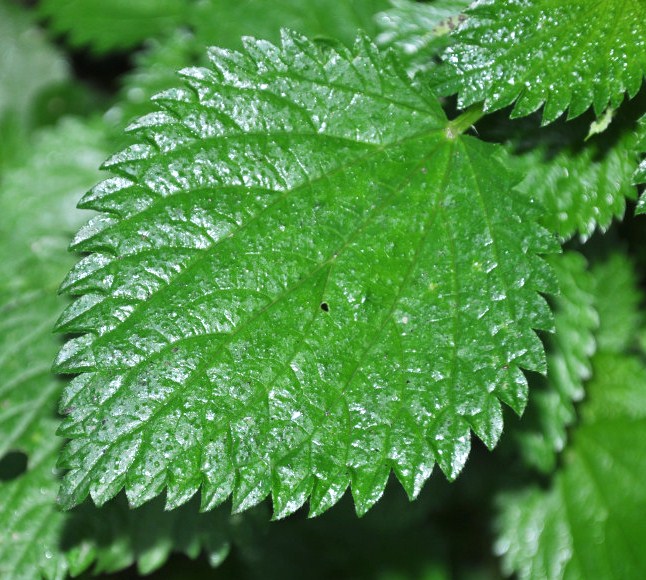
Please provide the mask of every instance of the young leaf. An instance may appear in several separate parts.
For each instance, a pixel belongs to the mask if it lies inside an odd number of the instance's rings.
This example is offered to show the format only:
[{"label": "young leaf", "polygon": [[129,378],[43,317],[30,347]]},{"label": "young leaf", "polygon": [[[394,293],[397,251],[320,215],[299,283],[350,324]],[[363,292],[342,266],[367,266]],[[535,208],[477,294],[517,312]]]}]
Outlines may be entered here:
[{"label": "young leaf", "polygon": [[441,0],[428,4],[407,0],[391,0],[392,8],[377,15],[376,20],[380,32],[376,39],[377,44],[382,47],[396,47],[410,72],[427,71],[434,63],[434,58],[448,43],[448,33],[455,28],[464,18],[463,12],[470,4],[472,0]]},{"label": "young leaf", "polygon": [[575,419],[574,402],[580,401],[584,394],[583,382],[591,377],[591,358],[595,350],[595,340],[594,333],[599,323],[595,305],[595,279],[588,270],[586,260],[579,253],[569,252],[550,260],[558,279],[561,292],[554,300],[555,320],[555,333],[547,340],[547,377],[542,389],[536,388],[531,392],[528,414],[536,419],[537,429],[522,429],[518,435],[523,456],[528,463],[544,472],[551,472],[556,464],[557,454],[563,450],[567,440],[567,429]]},{"label": "young leaf", "polygon": [[518,574],[521,579],[564,578],[639,578],[646,568],[646,554],[642,548],[646,538],[643,515],[646,505],[646,490],[643,484],[646,473],[646,369],[639,359],[615,354],[606,354],[595,359],[595,380],[589,386],[589,399],[584,408],[581,426],[577,428],[572,446],[566,452],[565,465],[556,475],[550,489],[546,491],[534,489],[519,493],[504,495],[501,499],[500,536],[495,550],[503,557],[505,572]]},{"label": "young leaf", "polygon": [[160,95],[161,110],[134,124],[143,142],[112,157],[105,165],[118,176],[99,185],[82,200],[81,206],[105,212],[78,233],[73,248],[90,253],[66,278],[63,289],[82,296],[60,317],[59,330],[86,334],[69,342],[57,359],[60,372],[81,373],[66,390],[63,406],[74,407],[59,432],[70,439],[60,462],[67,471],[61,497],[65,507],[80,503],[89,493],[99,505],[123,488],[136,506],[166,490],[168,507],[177,507],[201,488],[205,510],[232,496],[235,511],[247,509],[271,493],[277,518],[293,512],[309,498],[312,515],[333,506],[351,483],[357,511],[362,514],[380,497],[392,468],[410,496],[416,496],[436,461],[449,478],[456,477],[468,456],[471,429],[492,448],[502,429],[501,400],[520,413],[526,402],[526,381],[520,369],[545,370],[543,348],[532,328],[552,328],[551,313],[539,293],[555,290],[553,276],[539,254],[558,250],[555,240],[537,225],[529,207],[512,195],[499,148],[459,134],[459,123],[448,123],[435,96],[411,82],[395,61],[361,38],[352,51],[323,47],[286,32],[281,46],[249,39],[243,53],[212,49],[210,68],[185,70],[186,86]]},{"label": "young leaf", "polygon": [[610,0],[604,2],[545,0],[485,0],[477,3],[468,13],[468,19],[453,37],[454,42],[443,54],[444,65],[434,72],[433,87],[441,95],[459,93],[459,107],[466,107],[477,102],[484,102],[485,111],[493,111],[514,104],[512,116],[519,117],[534,112],[544,104],[543,123],[550,123],[569,108],[569,118],[578,116],[592,105],[597,116],[601,115],[608,104],[617,109],[626,92],[631,97],[639,91],[646,66],[646,27],[642,2]]},{"label": "young leaf", "polygon": [[44,0],[38,5],[42,16],[49,19],[52,29],[57,33],[66,34],[73,45],[88,46],[98,52],[102,52],[128,49],[151,37],[156,37],[173,29],[180,24],[186,23],[190,3],[183,0]]}]

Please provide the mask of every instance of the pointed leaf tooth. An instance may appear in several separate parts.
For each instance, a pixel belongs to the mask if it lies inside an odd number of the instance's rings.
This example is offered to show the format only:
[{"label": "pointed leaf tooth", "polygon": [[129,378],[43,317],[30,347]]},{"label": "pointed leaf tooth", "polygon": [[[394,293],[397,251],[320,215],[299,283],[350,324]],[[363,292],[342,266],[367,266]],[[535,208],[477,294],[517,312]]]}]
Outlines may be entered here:
[{"label": "pointed leaf tooth", "polygon": [[81,209],[95,209],[94,204],[106,198],[109,198],[115,194],[125,189],[135,186],[134,182],[128,179],[121,177],[113,177],[104,180],[95,186],[82,197],[77,206]]},{"label": "pointed leaf tooth", "polygon": [[137,162],[145,160],[153,156],[155,152],[155,148],[149,144],[138,144],[132,145],[107,159],[102,165],[100,169],[108,170],[126,179],[138,179],[137,169],[138,165]]},{"label": "pointed leaf tooth", "polygon": [[59,293],[66,293],[74,295],[80,292],[86,291],[90,292],[100,290],[107,290],[107,286],[103,284],[97,287],[87,286],[77,290],[77,287],[81,286],[86,280],[91,279],[95,273],[109,265],[115,258],[107,254],[94,253],[84,257],[72,268],[63,281],[59,289]]},{"label": "pointed leaf tooth", "polygon": [[177,103],[191,103],[194,92],[187,88],[178,88],[174,87],[174,88],[167,89],[157,93],[151,97],[151,100],[163,107],[170,106],[172,111],[172,104]]},{"label": "pointed leaf tooth", "polygon": [[[405,445],[400,446],[393,446],[388,456],[395,474],[411,501],[418,496],[422,488],[431,475],[435,464],[434,453],[427,443],[420,434],[416,434],[412,437],[406,433],[402,433],[401,438]],[[395,434],[398,430],[398,426],[394,425]]]},{"label": "pointed leaf tooth", "polygon": [[308,517],[312,518],[320,515],[335,505],[344,495],[350,484],[350,475],[345,471],[336,474],[333,479],[324,480],[317,478],[315,482],[310,500],[310,509]]},{"label": "pointed leaf tooth", "polygon": [[355,505],[355,510],[358,516],[361,517],[366,514],[371,507],[381,498],[383,494],[390,475],[390,466],[386,464],[378,464],[376,468],[372,468],[368,466],[352,470],[351,483],[351,490]]},{"label": "pointed leaf tooth", "polygon": [[71,249],[79,252],[96,250],[96,247],[92,245],[96,238],[101,239],[100,244],[110,248],[113,246],[108,242],[109,238],[103,234],[118,222],[116,218],[105,215],[98,215],[90,220],[85,226],[81,228],[72,241],[70,245]]},{"label": "pointed leaf tooth", "polygon": [[206,512],[210,511],[224,503],[232,495],[234,484],[234,474],[231,472],[225,472],[221,478],[214,478],[207,474],[207,478],[203,484],[201,491],[201,499],[200,512]]},{"label": "pointed leaf tooth", "polygon": [[174,116],[165,111],[156,111],[143,116],[130,123],[125,129],[125,131],[130,133],[145,129],[161,129],[170,125],[176,124],[177,120]]},{"label": "pointed leaf tooth", "polygon": [[89,319],[88,323],[78,324],[77,320],[104,300],[105,296],[98,294],[86,294],[81,297],[70,304],[62,313],[56,323],[54,329],[57,332],[81,332],[92,328],[92,318]]},{"label": "pointed leaf tooth", "polygon": [[286,464],[281,467],[276,467],[272,485],[273,520],[277,520],[282,519],[292,514],[301,508],[310,497],[314,483],[314,476],[307,472],[307,468],[300,469],[300,473],[293,474],[294,470],[291,465]]},{"label": "pointed leaf tooth", "polygon": [[237,514],[257,505],[263,501],[270,493],[271,481],[270,483],[269,467],[262,465],[248,466],[238,468],[235,480],[235,484],[232,496],[232,513]]},{"label": "pointed leaf tooth", "polygon": [[153,500],[163,492],[167,485],[167,478],[165,470],[159,471],[152,471],[148,477],[127,477],[125,484],[125,491],[130,509],[135,509],[140,508]]},{"label": "pointed leaf tooth", "polygon": [[90,485],[90,495],[95,505],[99,508],[119,493],[126,483],[127,473],[128,469],[135,459],[141,442],[141,438],[134,438],[129,440],[125,440],[109,450],[110,455],[116,458],[116,462],[111,470],[104,472],[101,477],[92,481]]},{"label": "pointed leaf tooth", "polygon": [[430,444],[435,450],[437,463],[442,470],[449,481],[455,480],[466,463],[471,445],[471,432],[467,423],[461,418],[454,419],[445,416],[444,418],[439,418],[433,427],[433,434],[430,438]]},{"label": "pointed leaf tooth", "polygon": [[491,450],[497,445],[503,430],[503,417],[502,408],[499,401],[496,397],[488,396],[485,400],[480,412],[465,414],[465,419],[469,424],[474,433],[478,436],[485,445]]},{"label": "pointed leaf tooth", "polygon": [[54,372],[62,374],[72,374],[94,369],[96,362],[91,348],[93,341],[93,337],[89,334],[68,340],[61,349],[54,363]]}]

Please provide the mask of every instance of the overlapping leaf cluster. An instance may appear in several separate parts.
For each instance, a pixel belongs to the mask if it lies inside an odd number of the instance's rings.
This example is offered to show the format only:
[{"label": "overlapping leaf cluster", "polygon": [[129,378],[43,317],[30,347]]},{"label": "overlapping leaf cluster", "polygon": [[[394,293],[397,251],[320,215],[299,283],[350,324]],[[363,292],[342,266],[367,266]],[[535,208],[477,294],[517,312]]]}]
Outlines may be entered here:
[{"label": "overlapping leaf cluster", "polygon": [[[375,576],[383,569],[407,577],[472,574],[483,545],[494,546],[504,572],[524,578],[641,577],[646,571],[643,555],[645,381],[639,225],[633,225],[634,201],[646,179],[644,101],[640,93],[645,63],[643,2],[467,1],[348,0],[278,1],[43,0],[33,12],[6,0],[0,2],[0,199],[4,214],[0,223],[0,434],[0,526],[0,575],[15,578],[54,578],[137,566],[142,575],[161,567],[174,551],[218,565],[237,546],[221,574],[286,578],[308,566],[310,577]],[[75,78],[84,59],[127,54],[134,64],[118,91],[98,89]],[[522,416],[505,421],[509,432],[498,454],[471,452],[473,434],[492,450],[501,438],[505,406]],[[95,215],[72,239],[78,262],[64,250],[85,215],[72,207],[78,200]],[[393,485],[365,520],[355,521],[383,497],[389,479],[398,479],[413,504],[406,508]],[[291,514],[305,505],[317,516],[338,502],[348,489],[352,497],[311,523]],[[493,498],[498,504],[497,539],[483,538]],[[61,341],[50,333],[55,326],[67,335],[53,376],[49,368]],[[93,188],[101,159],[121,147],[103,166],[112,175]],[[275,523],[264,508],[249,509],[270,497]],[[74,74],[63,55],[76,50]],[[55,294],[60,280],[72,303]],[[334,544],[342,536],[351,553]],[[54,52],[43,31],[60,45]]]}]

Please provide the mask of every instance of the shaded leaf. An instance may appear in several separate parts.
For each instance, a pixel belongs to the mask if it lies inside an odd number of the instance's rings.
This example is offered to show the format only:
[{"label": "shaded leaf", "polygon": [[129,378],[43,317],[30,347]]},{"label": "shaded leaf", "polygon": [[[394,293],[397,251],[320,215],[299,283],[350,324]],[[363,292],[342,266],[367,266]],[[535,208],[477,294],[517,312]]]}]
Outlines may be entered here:
[{"label": "shaded leaf", "polygon": [[639,162],[641,151],[633,132],[627,132],[609,147],[603,137],[583,145],[565,147],[555,152],[552,146],[540,146],[513,157],[514,166],[524,177],[517,189],[541,204],[545,210],[541,223],[548,229],[566,240],[577,234],[582,240],[586,240],[597,230],[606,231],[613,219],[623,219],[627,199],[634,200],[638,194],[633,184],[633,175]]},{"label": "shaded leaf", "polygon": [[17,159],[27,137],[34,124],[34,104],[44,90],[66,80],[69,74],[67,63],[55,48],[47,44],[41,32],[35,27],[27,14],[3,1],[0,5],[0,133],[3,137],[0,141],[0,167],[13,159]]},{"label": "shaded leaf", "polygon": [[520,579],[545,578],[639,578],[646,568],[646,555],[641,547],[646,539],[642,516],[646,507],[646,490],[642,483],[646,477],[646,369],[640,360],[616,354],[604,354],[595,359],[594,379],[589,386],[589,399],[583,408],[581,424],[577,427],[572,445],[567,448],[564,465],[557,473],[548,491],[533,489],[518,493],[504,495],[501,499],[500,536],[495,550],[503,557],[505,572],[518,574]]},{"label": "shaded leaf", "polygon": [[600,351],[620,353],[635,349],[637,345],[637,336],[643,321],[643,314],[640,309],[643,298],[638,282],[634,266],[629,257],[620,253],[614,253],[607,259],[595,265],[593,271],[595,282],[595,303],[600,319],[600,326],[596,338]]},{"label": "shaded leaf", "polygon": [[567,441],[567,429],[576,419],[574,404],[584,398],[584,381],[591,377],[591,358],[596,348],[594,333],[599,323],[595,303],[595,279],[588,270],[586,260],[579,253],[569,252],[550,260],[558,279],[561,292],[554,300],[555,322],[555,332],[547,341],[547,376],[542,387],[531,391],[528,415],[523,422],[531,428],[523,428],[518,435],[523,456],[528,463],[546,473],[554,469],[558,454],[563,450]]}]

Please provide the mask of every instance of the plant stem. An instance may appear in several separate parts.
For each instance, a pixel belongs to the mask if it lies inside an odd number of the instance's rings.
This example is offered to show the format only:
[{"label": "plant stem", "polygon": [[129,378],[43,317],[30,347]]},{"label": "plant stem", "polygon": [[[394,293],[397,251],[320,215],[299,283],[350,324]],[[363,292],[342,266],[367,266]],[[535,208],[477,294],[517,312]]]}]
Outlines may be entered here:
[{"label": "plant stem", "polygon": [[460,115],[448,123],[446,134],[450,139],[454,139],[469,129],[480,119],[485,115],[482,102],[470,107]]}]

